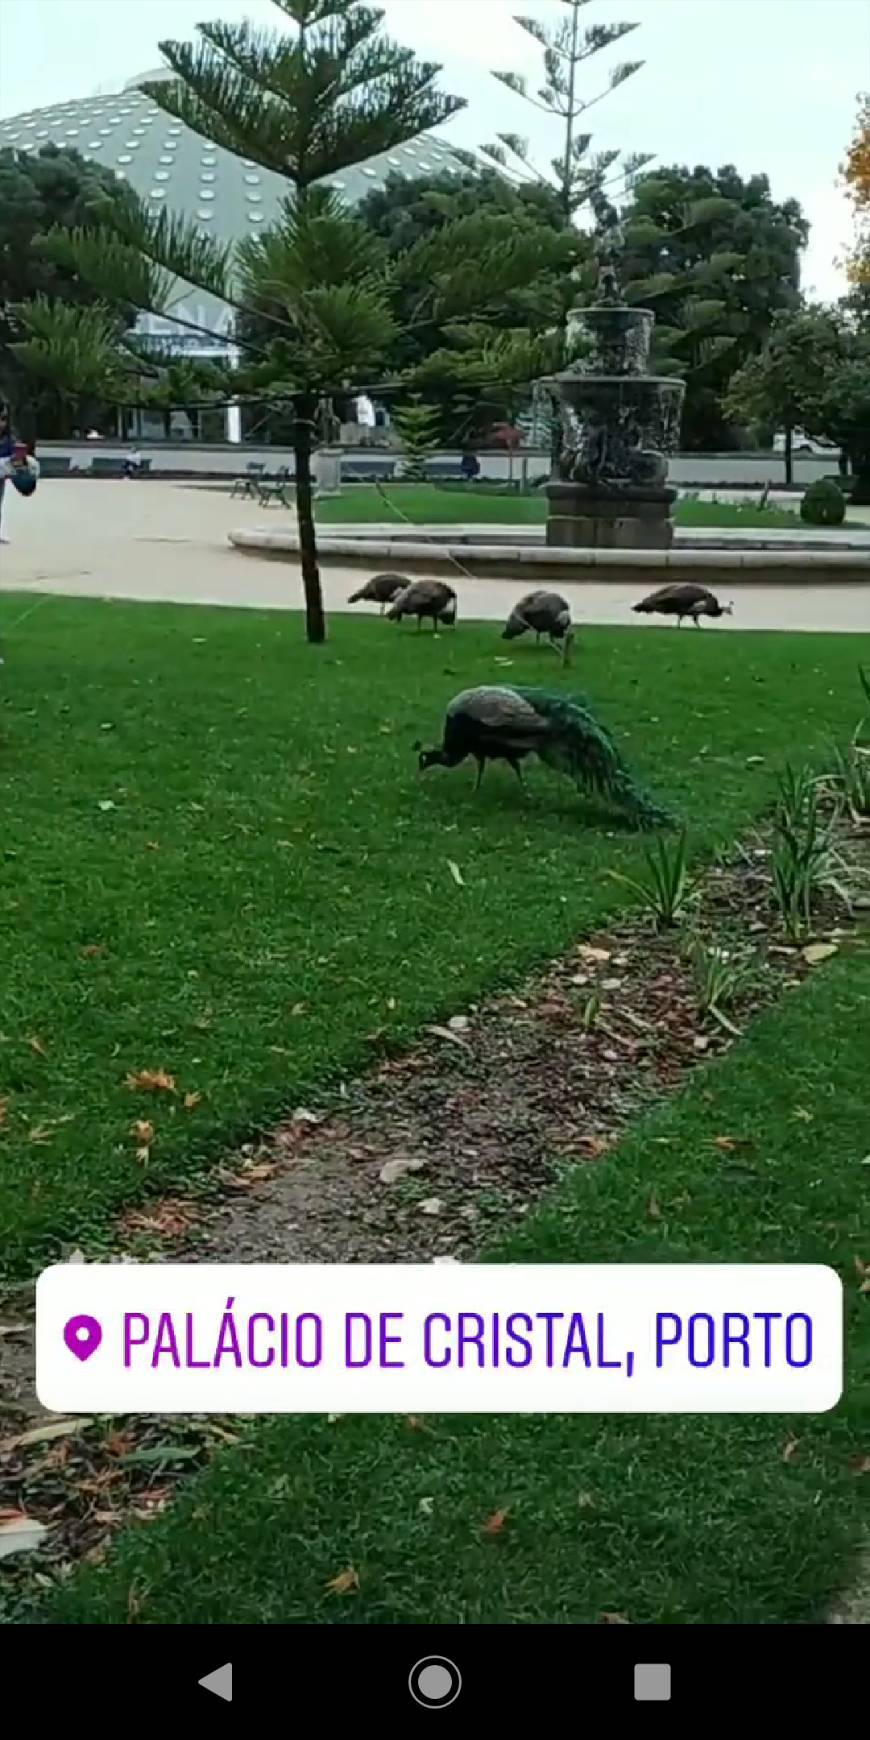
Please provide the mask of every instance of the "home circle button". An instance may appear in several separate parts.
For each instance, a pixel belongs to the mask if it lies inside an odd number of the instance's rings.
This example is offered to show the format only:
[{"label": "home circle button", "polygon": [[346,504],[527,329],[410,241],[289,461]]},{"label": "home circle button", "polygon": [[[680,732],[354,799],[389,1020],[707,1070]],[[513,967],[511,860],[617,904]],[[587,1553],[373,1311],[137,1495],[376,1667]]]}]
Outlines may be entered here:
[{"label": "home circle button", "polygon": [[455,1663],[441,1656],[432,1655],[421,1659],[413,1666],[409,1675],[408,1684],[412,1699],[426,1709],[442,1709],[453,1703],[459,1695],[462,1685],[461,1673]]}]

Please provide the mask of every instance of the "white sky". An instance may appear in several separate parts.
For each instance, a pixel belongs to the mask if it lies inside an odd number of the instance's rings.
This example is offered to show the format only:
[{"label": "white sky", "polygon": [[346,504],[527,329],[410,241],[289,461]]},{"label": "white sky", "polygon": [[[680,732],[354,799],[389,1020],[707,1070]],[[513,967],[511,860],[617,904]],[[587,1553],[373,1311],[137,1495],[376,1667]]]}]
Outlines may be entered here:
[{"label": "white sky", "polygon": [[[588,96],[602,88],[602,67],[619,58],[646,59],[646,67],[592,112],[593,147],[652,151],[661,162],[735,164],[742,173],[767,172],[775,198],[796,196],[813,226],[802,277],[807,293],[829,299],[840,293],[845,283],[836,262],[850,238],[850,211],[838,186],[838,172],[853,125],[858,91],[870,85],[870,0],[624,0],[591,0],[583,24],[626,18],[640,22],[638,31],[588,64]],[[200,18],[249,18],[272,25],[281,18],[265,0],[0,0],[0,117],[116,87],[159,65],[158,40],[191,37]],[[545,18],[560,13],[559,0],[382,0],[389,28],[401,41],[443,64],[442,86],[468,99],[468,108],[445,128],[445,136],[467,146],[482,143],[500,129],[524,133],[545,161],[554,151],[553,124],[487,76],[492,66],[524,72],[534,81],[539,67],[534,43],[511,20],[515,10]]]}]

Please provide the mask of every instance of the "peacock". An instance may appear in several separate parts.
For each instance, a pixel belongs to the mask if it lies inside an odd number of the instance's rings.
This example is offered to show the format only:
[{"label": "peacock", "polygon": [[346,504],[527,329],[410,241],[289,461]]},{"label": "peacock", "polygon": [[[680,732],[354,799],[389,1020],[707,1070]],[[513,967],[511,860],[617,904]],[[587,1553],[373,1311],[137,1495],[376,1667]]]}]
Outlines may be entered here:
[{"label": "peacock", "polygon": [[443,581],[432,579],[421,579],[406,585],[405,589],[397,596],[387,614],[388,620],[399,620],[405,616],[416,615],[418,631],[424,617],[430,617],[433,623],[433,630],[437,633],[438,624],[454,627],[456,618],[457,600],[455,591]]},{"label": "peacock", "polygon": [[539,588],[523,596],[512,609],[502,635],[503,639],[512,640],[531,630],[535,632],[536,644],[540,642],[541,634],[546,634],[552,647],[558,642],[562,643],[563,655],[567,655],[568,648],[573,637],[570,606],[565,598],[558,594]]},{"label": "peacock", "polygon": [[447,705],[441,747],[423,750],[418,743],[420,771],[436,765],[455,767],[470,756],[477,762],[476,792],[481,784],[487,760],[505,760],[522,783],[521,761],[532,752],[553,769],[569,776],[577,786],[618,806],[642,829],[669,824],[671,818],[634,782],[606,728],[597,722],[584,698],[571,699],[542,689],[484,686],[459,692]]},{"label": "peacock", "polygon": [[354,604],[360,601],[374,602],[380,604],[380,614],[383,615],[385,606],[395,600],[401,592],[405,591],[411,584],[407,576],[394,573],[381,573],[374,576],[348,598],[348,604]]},{"label": "peacock", "polygon": [[688,582],[666,584],[632,607],[635,612],[648,614],[653,613],[676,616],[679,628],[684,617],[691,617],[696,627],[700,627],[700,618],[705,615],[714,618],[733,613],[733,602],[723,606],[711,590],[699,584]]}]

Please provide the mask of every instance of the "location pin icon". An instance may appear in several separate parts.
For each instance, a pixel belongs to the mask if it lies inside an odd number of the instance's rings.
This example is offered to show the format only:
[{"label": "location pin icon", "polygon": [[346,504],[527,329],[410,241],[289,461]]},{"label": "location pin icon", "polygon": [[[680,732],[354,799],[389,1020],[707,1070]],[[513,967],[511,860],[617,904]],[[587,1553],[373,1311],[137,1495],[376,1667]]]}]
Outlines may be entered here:
[{"label": "location pin icon", "polygon": [[80,1361],[87,1361],[99,1348],[102,1338],[102,1327],[97,1319],[90,1315],[82,1314],[71,1317],[64,1326],[63,1337],[67,1347]]}]

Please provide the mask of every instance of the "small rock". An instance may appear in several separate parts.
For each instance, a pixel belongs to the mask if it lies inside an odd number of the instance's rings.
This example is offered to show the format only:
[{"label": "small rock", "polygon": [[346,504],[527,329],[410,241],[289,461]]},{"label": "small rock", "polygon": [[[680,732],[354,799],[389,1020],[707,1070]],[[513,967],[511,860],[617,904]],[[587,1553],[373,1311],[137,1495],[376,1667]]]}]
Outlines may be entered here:
[{"label": "small rock", "polygon": [[836,943],[815,943],[804,947],[801,952],[804,960],[811,965],[819,964],[835,955],[839,951]]},{"label": "small rock", "polygon": [[710,1040],[707,1036],[701,1035],[697,1035],[693,1041],[693,1049],[699,1053],[705,1053],[709,1048],[710,1044]]},{"label": "small rock", "polygon": [[297,1123],[316,1125],[321,1121],[319,1116],[315,1113],[304,1107],[297,1107],[292,1114],[292,1122]]},{"label": "small rock", "polygon": [[605,990],[611,991],[620,989],[623,983],[622,978],[616,977],[614,978],[608,978],[601,981],[602,987]]},{"label": "small rock", "polygon": [[603,1051],[602,1055],[605,1061],[615,1064],[620,1061],[619,1054],[611,1048]]},{"label": "small rock", "polygon": [[419,1205],[420,1212],[429,1216],[437,1216],[442,1212],[443,1206],[443,1200],[436,1197],[423,1200]]},{"label": "small rock", "polygon": [[421,1170],[427,1165],[425,1157],[405,1156],[399,1155],[385,1162],[379,1173],[379,1178],[382,1183],[389,1185],[393,1184],[404,1175]]},{"label": "small rock", "polygon": [[590,945],[584,944],[578,946],[577,952],[582,959],[591,962],[608,962],[611,958],[611,951]]},{"label": "small rock", "polygon": [[464,1015],[455,1015],[449,1019],[448,1025],[451,1030],[456,1031],[463,1031],[469,1027],[470,1023],[469,1018]]},{"label": "small rock", "polygon": [[572,985],[583,986],[590,984],[590,976],[587,974],[578,974],[571,977],[570,982]]}]

